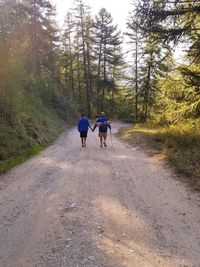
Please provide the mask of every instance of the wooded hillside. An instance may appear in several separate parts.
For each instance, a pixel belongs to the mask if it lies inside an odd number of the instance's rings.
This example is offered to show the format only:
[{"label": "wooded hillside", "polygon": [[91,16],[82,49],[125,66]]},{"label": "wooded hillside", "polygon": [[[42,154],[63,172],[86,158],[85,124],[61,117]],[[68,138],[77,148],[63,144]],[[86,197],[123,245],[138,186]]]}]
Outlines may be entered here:
[{"label": "wooded hillside", "polygon": [[[190,0],[167,0],[157,1],[149,0],[133,1],[127,23],[127,31],[122,33],[113,21],[112,16],[104,7],[94,16],[86,3],[81,0],[75,0],[74,5],[66,14],[63,29],[58,28],[55,15],[56,9],[49,0],[0,0],[0,161],[4,161],[9,158],[19,154],[34,145],[47,143],[60,132],[66,121],[75,118],[79,112],[84,112],[90,117],[94,117],[103,109],[111,117],[136,122],[144,122],[149,121],[163,126],[189,122],[197,130],[199,123],[200,107],[200,1]],[[127,45],[123,40],[125,35],[129,38],[129,58],[132,58],[132,63],[127,63],[123,47]],[[177,62],[177,52],[183,57]],[[184,53],[180,50],[184,45]]]}]

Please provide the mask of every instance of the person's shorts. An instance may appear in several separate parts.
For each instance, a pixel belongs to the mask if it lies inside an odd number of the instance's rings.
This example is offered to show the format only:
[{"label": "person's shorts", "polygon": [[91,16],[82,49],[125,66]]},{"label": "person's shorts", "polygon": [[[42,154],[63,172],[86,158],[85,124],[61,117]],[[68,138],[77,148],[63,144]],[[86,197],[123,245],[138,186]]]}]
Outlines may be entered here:
[{"label": "person's shorts", "polygon": [[107,133],[105,132],[99,132],[99,137],[102,137],[106,138],[107,137]]},{"label": "person's shorts", "polygon": [[81,131],[80,134],[81,139],[82,138],[86,138],[87,136],[87,131]]}]

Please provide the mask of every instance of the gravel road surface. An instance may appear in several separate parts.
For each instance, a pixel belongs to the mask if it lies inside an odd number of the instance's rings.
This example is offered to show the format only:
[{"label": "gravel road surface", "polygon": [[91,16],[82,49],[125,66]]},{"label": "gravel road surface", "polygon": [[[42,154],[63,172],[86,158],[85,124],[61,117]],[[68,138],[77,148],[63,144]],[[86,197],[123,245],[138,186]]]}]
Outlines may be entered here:
[{"label": "gravel road surface", "polygon": [[[107,148],[100,148],[97,133],[89,132],[87,147],[81,149],[79,134],[75,128],[64,132],[54,144],[38,155],[0,177],[0,267],[7,267],[158,267],[200,267],[200,199],[198,194],[191,192],[182,182],[178,181],[173,173],[155,158],[149,156],[143,151],[136,147],[132,147],[113,136],[113,147],[109,135]],[[113,133],[124,125],[116,122],[113,126]]]}]

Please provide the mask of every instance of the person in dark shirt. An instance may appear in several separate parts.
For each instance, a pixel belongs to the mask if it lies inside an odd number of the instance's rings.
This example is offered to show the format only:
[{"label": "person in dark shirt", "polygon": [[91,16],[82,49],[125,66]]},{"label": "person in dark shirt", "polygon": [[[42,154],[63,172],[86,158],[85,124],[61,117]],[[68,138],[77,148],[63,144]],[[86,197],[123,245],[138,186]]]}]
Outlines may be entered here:
[{"label": "person in dark shirt", "polygon": [[88,127],[92,130],[92,129],[87,118],[84,117],[84,114],[81,114],[81,118],[79,119],[78,126],[78,130],[80,133],[80,135],[82,147],[85,147],[86,145],[86,141],[87,137]]},{"label": "person in dark shirt", "polygon": [[109,119],[106,117],[105,116],[105,112],[101,112],[101,115],[97,120],[93,129],[94,132],[97,126],[98,128],[99,126],[99,133],[100,143],[100,147],[103,147],[104,144],[104,147],[107,147],[106,141],[107,137],[107,133],[108,127],[111,131],[111,127]]}]

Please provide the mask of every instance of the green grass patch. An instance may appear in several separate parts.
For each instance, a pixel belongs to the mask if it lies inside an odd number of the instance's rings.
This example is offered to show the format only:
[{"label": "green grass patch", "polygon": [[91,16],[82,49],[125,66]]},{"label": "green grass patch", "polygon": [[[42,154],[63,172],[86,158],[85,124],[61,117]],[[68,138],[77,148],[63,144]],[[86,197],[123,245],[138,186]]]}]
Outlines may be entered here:
[{"label": "green grass patch", "polygon": [[149,124],[138,124],[131,127],[122,129],[119,133],[119,136],[123,139],[134,145],[137,145],[146,148],[150,149],[151,152],[155,153],[162,154],[167,161],[174,167],[176,171],[184,176],[191,185],[193,185],[196,190],[200,190],[200,120],[190,121],[176,125],[166,126],[167,127],[152,126]]},{"label": "green grass patch", "polygon": [[22,163],[28,159],[35,155],[44,149],[55,140],[58,135],[64,130],[64,123],[57,120],[53,123],[46,126],[32,127],[31,129],[33,133],[27,130],[27,125],[18,125],[11,130],[10,127],[6,128],[4,132],[5,135],[3,136],[3,130],[1,134],[7,142],[2,142],[0,149],[0,175],[6,172],[15,166]]},{"label": "green grass patch", "polygon": [[[33,99],[29,99],[25,101],[24,105],[18,112],[15,116],[15,118],[10,124],[2,123],[0,120],[0,174],[5,172],[15,166],[23,162],[27,159],[36,154],[43,149],[48,145],[52,143],[59,134],[64,130],[66,122],[61,118],[57,114],[54,110],[47,107],[36,97],[32,96]],[[25,102],[29,100],[30,102]]]},{"label": "green grass patch", "polygon": [[35,145],[30,148],[29,148],[21,154],[13,158],[8,159],[1,163],[0,166],[0,174],[2,174],[6,172],[17,165],[22,163],[28,159],[35,155],[47,147],[47,145]]}]

